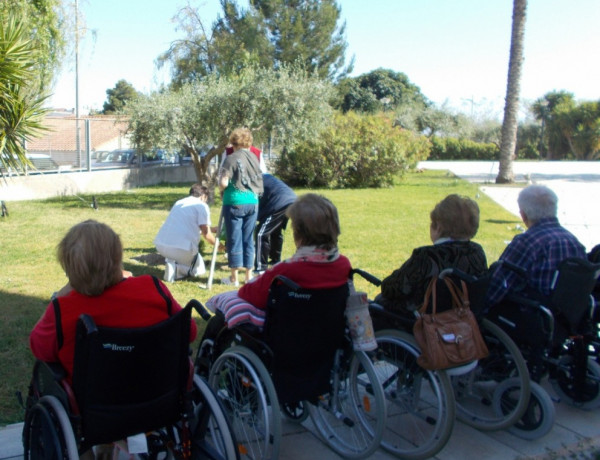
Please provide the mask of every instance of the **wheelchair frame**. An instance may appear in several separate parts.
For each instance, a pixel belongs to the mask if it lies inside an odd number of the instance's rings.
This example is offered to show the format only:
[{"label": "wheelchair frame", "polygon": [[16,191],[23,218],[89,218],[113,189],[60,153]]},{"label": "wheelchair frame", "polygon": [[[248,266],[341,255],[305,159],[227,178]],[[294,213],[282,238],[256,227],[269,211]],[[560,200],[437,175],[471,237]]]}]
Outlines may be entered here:
[{"label": "wheelchair frame", "polygon": [[[60,364],[37,361],[35,365],[26,406],[26,412],[22,438],[24,447],[24,460],[59,459],[78,460],[82,454],[94,446],[85,439],[85,428],[82,423],[83,417],[72,387],[66,380],[66,373]],[[186,402],[182,406],[181,419],[172,425],[158,426],[146,434],[149,458],[154,458],[161,453],[165,453],[176,459],[203,458],[218,460],[235,459],[239,458],[231,426],[218,399],[207,383],[193,372],[193,364],[189,359],[188,385],[182,397]],[[83,323],[90,333],[94,333],[95,326],[90,317],[86,317]],[[106,441],[115,443],[128,436],[123,432],[123,436]],[[113,448],[114,456],[120,447],[115,444]],[[191,309],[193,301],[186,308]]]},{"label": "wheelchair frame", "polygon": [[[510,296],[510,301],[526,311],[537,313],[542,319],[546,334],[540,343],[529,343],[523,338],[517,337],[516,330],[518,326],[506,311],[499,310],[490,315],[490,319],[514,338],[526,361],[533,381],[538,385],[546,376],[561,399],[576,407],[584,409],[592,409],[600,407],[600,366],[598,362],[600,351],[600,341],[598,337],[598,324],[594,322],[595,302],[592,295],[595,280],[600,272],[600,264],[593,264],[584,259],[568,258],[560,264],[554,277],[549,301],[535,300],[514,294]],[[513,428],[516,435],[529,439],[535,439],[547,433],[552,426],[543,417],[554,418],[554,406],[549,396],[539,393],[522,418]],[[568,309],[564,302],[576,302],[579,294],[588,301],[579,299],[579,312]],[[527,276],[520,268],[508,263],[504,264],[523,278]],[[577,288],[586,291],[575,295],[568,295],[573,283],[577,283]],[[557,326],[555,313],[562,319]]]},{"label": "wheelchair frame", "polygon": [[[491,354],[473,366],[447,370],[430,371],[440,381],[449,380],[448,386],[442,386],[449,395],[445,399],[451,399],[458,419],[467,424],[482,431],[498,430],[507,428],[518,421],[526,409],[529,399],[531,386],[526,364],[518,348],[506,333],[496,326],[481,318],[481,309],[474,305],[471,301],[472,309],[478,320],[482,335]],[[373,302],[371,309],[378,336],[387,335],[390,328],[400,332],[406,341],[418,351],[412,332],[414,318],[385,311],[383,307]],[[397,454],[403,458],[425,458],[419,455],[420,451],[431,452],[432,456],[444,447],[447,440],[432,433],[428,440],[422,440],[422,446],[414,442],[413,447]],[[469,287],[475,283],[484,281],[455,269],[445,269],[438,276],[454,276],[465,281]],[[380,285],[381,281],[374,277],[368,280],[373,284]],[[441,421],[437,421],[442,426],[446,425]],[[443,399],[439,399],[441,408]]]},{"label": "wheelchair frame", "polygon": [[[230,329],[224,326],[214,340],[206,339],[200,344],[196,360],[196,373],[208,375],[208,380],[229,413],[239,445],[241,456],[256,459],[272,459],[278,457],[281,439],[281,410],[291,421],[302,422],[309,414],[323,441],[342,457],[355,459],[368,457],[379,447],[385,423],[385,411],[384,394],[371,361],[365,352],[353,350],[348,331],[344,333],[344,346],[335,352],[334,364],[330,372],[330,391],[312,396],[312,400],[286,401],[282,404],[272,380],[272,362],[274,353],[254,326],[240,325]],[[308,292],[284,277],[277,277],[276,282],[284,283],[289,289],[298,292]]]}]

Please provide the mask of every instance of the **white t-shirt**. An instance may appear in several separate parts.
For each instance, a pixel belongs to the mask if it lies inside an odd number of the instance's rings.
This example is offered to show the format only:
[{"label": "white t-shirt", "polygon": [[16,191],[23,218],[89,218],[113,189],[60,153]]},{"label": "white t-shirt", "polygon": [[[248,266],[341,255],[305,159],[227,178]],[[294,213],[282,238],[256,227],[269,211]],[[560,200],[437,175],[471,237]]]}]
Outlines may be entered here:
[{"label": "white t-shirt", "polygon": [[176,202],[154,240],[154,244],[179,248],[184,250],[197,251],[198,246],[200,239],[200,225],[211,225],[210,218],[210,211],[208,205],[198,197],[189,196]]}]

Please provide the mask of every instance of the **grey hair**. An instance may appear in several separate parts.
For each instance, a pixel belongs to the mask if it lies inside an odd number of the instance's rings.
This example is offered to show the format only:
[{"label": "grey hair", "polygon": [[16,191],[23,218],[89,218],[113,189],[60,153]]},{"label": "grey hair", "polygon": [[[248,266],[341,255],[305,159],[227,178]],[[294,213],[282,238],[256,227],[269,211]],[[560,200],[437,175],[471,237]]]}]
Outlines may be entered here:
[{"label": "grey hair", "polygon": [[552,190],[545,186],[541,185],[532,185],[525,188],[519,193],[518,200],[518,204],[520,209],[527,217],[530,221],[535,222],[539,221],[540,219],[557,216],[557,209],[558,197]]}]

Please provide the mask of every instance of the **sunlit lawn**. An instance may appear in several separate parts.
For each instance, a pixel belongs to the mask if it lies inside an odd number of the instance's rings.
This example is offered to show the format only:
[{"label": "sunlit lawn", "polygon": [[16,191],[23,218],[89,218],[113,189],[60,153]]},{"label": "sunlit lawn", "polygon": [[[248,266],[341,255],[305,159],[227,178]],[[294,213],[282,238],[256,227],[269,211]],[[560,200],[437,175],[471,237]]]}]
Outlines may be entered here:
[{"label": "sunlit lawn", "polygon": [[[66,279],[55,258],[55,246],[72,225],[86,219],[97,219],[113,227],[121,236],[125,248],[124,266],[136,275],[149,274],[162,278],[164,265],[150,265],[138,258],[155,253],[152,241],[173,203],[187,194],[190,185],[158,186],[123,192],[97,195],[99,211],[90,206],[91,196],[63,197],[46,200],[8,203],[11,217],[0,219],[2,268],[0,275],[1,306],[0,311],[0,425],[22,420],[23,414],[14,397],[16,390],[26,392],[33,361],[27,342],[29,332],[47,305],[50,294],[65,283]],[[481,209],[481,226],[475,240],[482,244],[490,261],[496,260],[508,241],[514,236],[519,219],[506,211],[479,192],[477,187],[443,172],[432,171],[421,173],[409,173],[391,189],[333,190],[310,190],[327,196],[337,205],[340,214],[342,233],[339,244],[341,252],[349,257],[354,266],[368,271],[382,279],[409,257],[414,247],[429,244],[429,212],[436,203],[449,193],[464,194],[476,199]],[[198,287],[206,284],[207,277],[186,280],[168,284],[175,297],[183,305],[192,297],[204,302],[212,295],[230,289],[219,284],[219,279],[229,274],[223,254],[219,253],[212,291]],[[287,228],[283,257],[293,254],[293,241]],[[373,297],[377,292],[375,288],[362,282],[356,286]],[[213,225],[218,221],[219,207],[216,203],[211,206]],[[208,269],[211,249],[207,247],[204,258]],[[308,191],[298,188],[298,195]],[[198,319],[201,331],[205,325]]]}]

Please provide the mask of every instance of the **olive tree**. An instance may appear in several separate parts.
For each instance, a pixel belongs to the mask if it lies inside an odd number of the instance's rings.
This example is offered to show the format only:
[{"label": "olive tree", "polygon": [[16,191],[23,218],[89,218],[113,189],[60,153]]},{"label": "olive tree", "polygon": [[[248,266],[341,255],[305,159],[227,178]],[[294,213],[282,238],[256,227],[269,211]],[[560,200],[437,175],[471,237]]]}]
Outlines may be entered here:
[{"label": "olive tree", "polygon": [[[331,85],[300,69],[284,67],[278,70],[249,67],[234,76],[222,76],[210,75],[201,81],[189,83],[176,90],[159,92],[138,99],[127,106],[133,142],[140,147],[182,148],[191,155],[198,180],[203,182],[209,179],[208,167],[211,160],[223,152],[228,142],[229,133],[238,126],[245,126],[251,129],[257,142],[275,139],[283,146],[292,146],[297,142],[314,135],[331,121],[332,110],[329,104],[333,91]],[[200,155],[202,148],[208,145],[212,146],[205,155]]]}]

